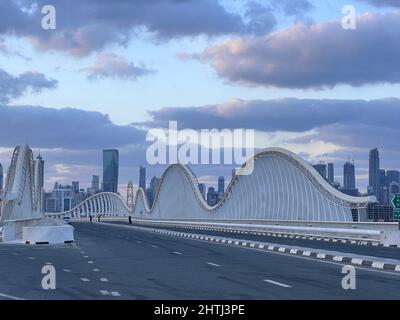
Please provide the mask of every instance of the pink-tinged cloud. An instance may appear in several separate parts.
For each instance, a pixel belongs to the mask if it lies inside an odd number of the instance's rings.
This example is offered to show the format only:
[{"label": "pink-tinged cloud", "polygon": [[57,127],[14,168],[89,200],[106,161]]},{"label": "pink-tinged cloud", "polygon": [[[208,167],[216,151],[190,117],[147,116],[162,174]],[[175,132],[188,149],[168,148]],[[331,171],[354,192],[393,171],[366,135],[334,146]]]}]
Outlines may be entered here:
[{"label": "pink-tinged cloud", "polygon": [[356,30],[346,30],[342,28],[340,21],[319,23],[309,25],[299,24],[270,34],[264,37],[248,37],[231,39],[219,44],[208,47],[202,54],[200,60],[211,65],[215,69],[219,76],[229,82],[251,86],[294,88],[312,88],[321,89],[342,84],[357,86],[366,84],[387,83],[400,83],[400,42],[399,38],[400,22],[400,11],[384,14],[364,14],[358,18]]},{"label": "pink-tinged cloud", "polygon": [[117,55],[110,53],[103,53],[99,54],[93,66],[88,67],[80,70],[83,72],[87,73],[89,79],[94,80],[98,79],[111,78],[118,78],[122,80],[136,80],[140,77],[155,72],[143,66],[136,66],[123,58]]}]

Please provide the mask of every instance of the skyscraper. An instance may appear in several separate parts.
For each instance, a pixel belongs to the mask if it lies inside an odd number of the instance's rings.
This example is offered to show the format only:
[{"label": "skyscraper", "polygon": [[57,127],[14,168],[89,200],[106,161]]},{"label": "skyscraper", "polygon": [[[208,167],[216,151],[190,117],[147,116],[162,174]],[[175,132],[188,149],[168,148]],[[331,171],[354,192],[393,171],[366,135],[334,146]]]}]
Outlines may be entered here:
[{"label": "skyscraper", "polygon": [[105,192],[110,192],[117,193],[118,189],[119,162],[119,151],[114,149],[110,150],[103,150],[103,188]]},{"label": "skyscraper", "polygon": [[72,183],[72,187],[73,193],[77,194],[78,192],[79,194],[79,181],[73,181]]},{"label": "skyscraper", "polygon": [[349,161],[344,164],[343,173],[344,178],[343,182],[343,186],[345,190],[351,190],[355,189],[355,168],[354,164]]},{"label": "skyscraper", "polygon": [[141,166],[140,165],[140,170],[139,183],[139,187],[143,189],[144,191],[146,188],[146,168]]},{"label": "skyscraper", "polygon": [[223,194],[225,191],[225,178],[222,176],[221,175],[218,179],[218,192],[219,194]]},{"label": "skyscraper", "polygon": [[314,165],[313,166],[320,174],[325,180],[327,176],[326,165],[322,163]]},{"label": "skyscraper", "polygon": [[375,195],[379,202],[380,180],[379,182],[380,170],[380,163],[379,152],[377,148],[370,150],[369,155],[369,189],[373,195]]},{"label": "skyscraper", "polygon": [[95,191],[93,192],[98,192],[100,189],[100,177],[97,175],[93,175],[92,178],[91,188]]},{"label": "skyscraper", "polygon": [[44,161],[40,155],[40,153],[35,160],[34,163],[34,175],[35,191],[36,195],[35,196],[37,200],[39,211],[42,212],[44,211]]},{"label": "skyscraper", "polygon": [[44,187],[44,161],[40,154],[39,154],[36,159],[35,162],[36,171],[38,176],[38,179],[39,187],[42,188]]},{"label": "skyscraper", "polygon": [[395,182],[400,183],[400,172],[397,170],[387,170],[386,175],[388,185],[389,184],[392,182]]},{"label": "skyscraper", "polygon": [[329,183],[332,184],[334,183],[334,164],[332,163],[328,163],[328,176],[327,178]]}]

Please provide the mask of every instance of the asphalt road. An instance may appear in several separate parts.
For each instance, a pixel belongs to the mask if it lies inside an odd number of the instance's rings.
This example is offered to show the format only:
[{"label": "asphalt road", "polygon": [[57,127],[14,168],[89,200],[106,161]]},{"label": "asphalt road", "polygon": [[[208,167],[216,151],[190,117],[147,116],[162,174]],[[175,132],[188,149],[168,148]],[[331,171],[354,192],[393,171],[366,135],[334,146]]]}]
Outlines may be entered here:
[{"label": "asphalt road", "polygon": [[[343,290],[341,284],[343,276],[342,265],[333,263],[245,248],[240,248],[205,242],[172,237],[110,225],[91,223],[74,223],[76,241],[74,245],[51,246],[20,246],[0,245],[0,299],[172,299],[177,300],[200,299],[352,299],[400,299],[400,275],[387,272],[362,269],[357,268],[356,279],[357,290]],[[56,270],[56,290],[44,290],[41,286],[42,277],[41,270],[46,263],[52,264]]]}]

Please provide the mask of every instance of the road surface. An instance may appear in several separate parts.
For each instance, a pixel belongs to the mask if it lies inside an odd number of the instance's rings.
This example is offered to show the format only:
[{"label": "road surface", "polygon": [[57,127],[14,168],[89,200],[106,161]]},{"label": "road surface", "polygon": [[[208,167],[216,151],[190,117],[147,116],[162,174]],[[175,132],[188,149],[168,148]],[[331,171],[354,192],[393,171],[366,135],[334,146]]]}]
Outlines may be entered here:
[{"label": "road surface", "polygon": [[[343,290],[341,284],[343,276],[341,272],[344,265],[246,248],[241,248],[194,240],[171,237],[112,225],[92,223],[74,223],[76,242],[71,245],[47,246],[0,245],[0,299],[176,299],[180,300],[191,299],[327,299],[400,299],[400,275],[389,272],[357,268],[356,290]],[[45,264],[52,264],[56,270],[56,290],[44,290],[41,286],[42,277],[41,270]]]}]

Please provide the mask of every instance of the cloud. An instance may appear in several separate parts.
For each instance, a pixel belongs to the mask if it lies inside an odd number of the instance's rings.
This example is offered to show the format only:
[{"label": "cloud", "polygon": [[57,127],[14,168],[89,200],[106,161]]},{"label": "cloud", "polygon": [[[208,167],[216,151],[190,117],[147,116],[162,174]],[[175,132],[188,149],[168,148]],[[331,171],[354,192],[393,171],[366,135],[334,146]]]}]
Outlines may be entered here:
[{"label": "cloud", "polygon": [[312,141],[315,146],[321,143],[329,147],[333,152],[340,148],[347,151],[366,150],[375,146],[379,146],[388,152],[398,152],[400,148],[400,143],[398,139],[392,138],[400,135],[400,128],[397,123],[400,118],[400,99],[393,98],[367,101],[363,100],[340,100],[296,99],[263,100],[234,100],[223,104],[200,107],[176,108],[163,108],[157,111],[149,112],[151,120],[136,124],[157,128],[167,128],[169,120],[177,120],[179,129],[235,129],[239,128],[253,129],[260,133],[269,133],[258,139],[258,146],[285,145],[290,149],[300,150]]},{"label": "cloud", "polygon": [[274,9],[278,9],[282,10],[285,15],[288,16],[293,16],[300,19],[300,18],[304,18],[305,15],[313,9],[314,9],[314,5],[308,0],[272,0],[271,3]]},{"label": "cloud", "polygon": [[[159,40],[165,40],[182,37],[189,37],[201,35],[214,36],[229,34],[246,34],[252,32],[251,20],[248,24],[239,14],[228,12],[218,1],[210,0],[139,0],[135,1],[125,0],[107,1],[89,0],[73,1],[53,0],[52,5],[56,7],[57,17],[57,29],[49,31],[40,29],[43,16],[40,9],[45,5],[49,5],[47,0],[24,0],[20,1],[1,1],[0,6],[3,18],[0,22],[0,35],[10,35],[28,38],[36,49],[46,51],[63,51],[76,56],[85,56],[95,51],[99,51],[111,44],[125,45],[130,39],[142,31]],[[264,15],[263,17],[272,21],[265,21],[261,27],[265,27],[264,32],[269,32],[274,23],[272,16]]]},{"label": "cloud", "polygon": [[358,0],[360,1],[368,3],[377,7],[400,7],[400,2],[397,0]]},{"label": "cloud", "polygon": [[0,119],[7,119],[7,121],[2,121],[0,128],[0,146],[5,147],[13,147],[20,144],[28,144],[33,147],[42,148],[60,148],[77,150],[98,149],[123,146],[133,144],[145,142],[145,133],[131,126],[120,126],[112,123],[107,115],[102,114],[98,112],[90,112],[72,108],[58,109],[30,106],[0,106]]},{"label": "cloud", "polygon": [[36,72],[25,72],[17,76],[12,75],[0,68],[0,103],[7,104],[10,100],[18,98],[22,96],[27,93],[36,93],[40,92],[44,89],[53,89],[57,87],[58,81],[54,79],[48,79],[44,74]]},{"label": "cloud", "polygon": [[200,56],[200,60],[212,66],[220,77],[232,83],[254,86],[294,88],[304,89],[308,88],[321,89],[342,84],[357,86],[368,84],[391,83],[400,83],[400,43],[397,32],[400,28],[400,11],[384,14],[366,14],[359,16],[357,30],[343,30],[339,21],[316,23],[310,25],[298,24],[272,33],[264,37],[248,37],[231,39],[219,44],[208,47]]},{"label": "cloud", "polygon": [[139,77],[153,73],[154,71],[148,69],[144,66],[135,66],[134,64],[127,61],[123,58],[114,54],[110,53],[103,53],[99,54],[93,66],[79,70],[87,73],[89,79],[94,80],[98,79],[111,78],[118,78],[122,80],[131,80],[135,81]]}]

